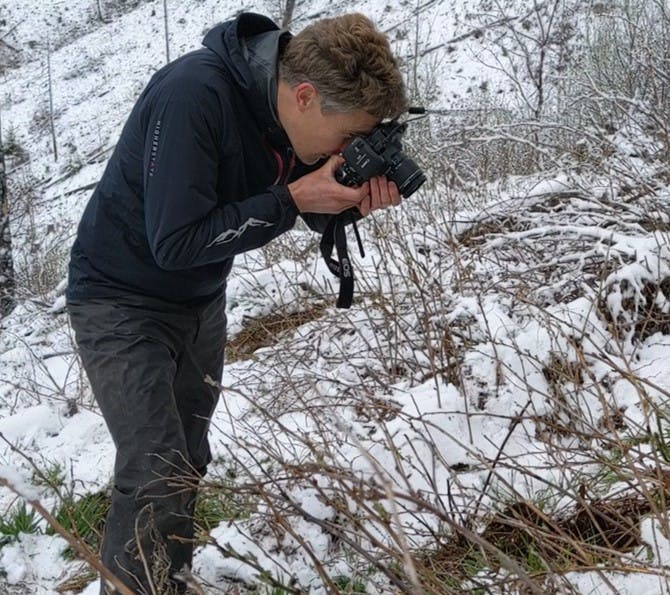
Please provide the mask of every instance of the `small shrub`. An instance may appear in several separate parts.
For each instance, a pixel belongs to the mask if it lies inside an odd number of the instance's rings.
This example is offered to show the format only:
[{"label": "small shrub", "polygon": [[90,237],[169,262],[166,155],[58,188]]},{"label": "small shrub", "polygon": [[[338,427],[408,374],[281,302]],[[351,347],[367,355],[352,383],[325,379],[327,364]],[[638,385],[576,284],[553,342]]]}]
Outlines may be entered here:
[{"label": "small shrub", "polygon": [[57,489],[63,487],[65,484],[66,475],[65,470],[62,464],[58,462],[54,462],[49,464],[46,469],[34,473],[31,481],[32,485]]},{"label": "small shrub", "polygon": [[360,581],[347,576],[336,576],[333,581],[338,588],[341,594],[366,594],[367,591],[364,583]]},{"label": "small shrub", "polygon": [[226,493],[228,490],[222,492],[208,491],[200,491],[197,497],[194,515],[194,519],[196,530],[201,536],[205,536],[222,522],[242,518],[247,514],[243,505]]},{"label": "small shrub", "polygon": [[69,244],[64,242],[60,239],[54,239],[50,246],[44,246],[40,249],[36,246],[34,252],[21,254],[16,258],[15,267],[17,290],[18,294],[45,297],[56,288],[65,276],[68,262],[70,249]]},{"label": "small shrub", "polygon": [[[98,551],[107,513],[110,505],[110,496],[103,492],[92,493],[77,499],[70,497],[66,497],[54,513],[56,520],[69,532],[84,542],[94,552]],[[74,552],[68,547],[64,553],[64,557],[69,558],[74,557]],[[53,529],[49,528],[46,534],[54,534]]]},{"label": "small shrub", "polygon": [[20,505],[14,508],[7,514],[0,518],[0,547],[17,540],[21,533],[35,534],[39,532],[39,518],[35,511],[25,503],[21,503]]},{"label": "small shrub", "polygon": [[14,166],[19,165],[27,161],[29,156],[28,153],[18,139],[14,128],[10,127],[5,138],[1,139],[2,141],[0,148],[6,159]]}]

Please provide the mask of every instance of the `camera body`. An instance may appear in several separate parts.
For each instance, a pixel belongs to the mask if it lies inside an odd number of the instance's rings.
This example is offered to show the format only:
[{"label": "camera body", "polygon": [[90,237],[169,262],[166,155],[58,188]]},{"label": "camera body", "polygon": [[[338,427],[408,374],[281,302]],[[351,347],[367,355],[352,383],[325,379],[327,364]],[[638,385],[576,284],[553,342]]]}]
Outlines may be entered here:
[{"label": "camera body", "polygon": [[358,186],[373,177],[383,175],[396,184],[402,196],[406,198],[415,192],[426,180],[425,175],[415,162],[403,152],[401,138],[407,127],[407,123],[399,123],[395,120],[390,122],[378,124],[366,137],[355,137],[345,146],[341,153],[345,160],[344,164],[335,172],[335,178],[339,183],[349,186]]}]

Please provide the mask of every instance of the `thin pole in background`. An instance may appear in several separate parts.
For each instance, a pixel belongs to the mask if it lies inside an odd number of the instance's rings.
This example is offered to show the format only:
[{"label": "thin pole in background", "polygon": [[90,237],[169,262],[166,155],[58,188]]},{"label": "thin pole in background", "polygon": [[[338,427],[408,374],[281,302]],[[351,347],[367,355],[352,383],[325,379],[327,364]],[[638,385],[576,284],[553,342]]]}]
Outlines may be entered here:
[{"label": "thin pole in background", "polygon": [[163,0],[164,12],[164,27],[165,37],[166,59],[167,63],[171,62],[170,61],[169,36],[168,21],[168,11],[167,0]]}]

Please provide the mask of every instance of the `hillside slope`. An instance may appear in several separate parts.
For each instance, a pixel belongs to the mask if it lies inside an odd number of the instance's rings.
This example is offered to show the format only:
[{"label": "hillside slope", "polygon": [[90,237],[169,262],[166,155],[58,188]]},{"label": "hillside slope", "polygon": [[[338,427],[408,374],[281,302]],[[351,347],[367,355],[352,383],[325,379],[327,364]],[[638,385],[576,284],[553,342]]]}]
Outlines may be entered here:
[{"label": "hillside slope", "polygon": [[[367,593],[668,592],[667,472],[670,382],[670,274],[667,143],[638,104],[629,101],[625,117],[602,124],[602,134],[550,121],[545,130],[570,131],[570,143],[538,132],[539,111],[520,129],[506,119],[519,98],[502,50],[533,46],[513,45],[529,27],[532,1],[386,2],[363,0],[355,8],[376,18],[402,57],[413,96],[433,109],[430,117],[411,125],[408,147],[429,173],[429,184],[397,210],[375,216],[361,226],[367,257],[356,257],[357,298],[350,311],[334,309],[336,288],[318,253],[316,237],[299,227],[267,247],[238,258],[228,286],[229,350],[211,440],[215,457],[198,513],[203,535],[194,563],[194,579],[207,592]],[[0,327],[0,472],[17,474],[36,487],[47,509],[107,494],[114,449],[76,358],[63,306],[64,265],[77,221],[136,96],[165,58],[163,2],[102,3],[108,23],[100,21],[94,1],[55,2],[42,12],[32,3],[2,0],[0,34],[20,22],[7,39],[21,49],[22,61],[3,73],[0,101],[3,130],[23,150],[10,158],[14,240],[22,300]],[[62,557],[67,544],[23,510],[13,491],[0,486],[0,589],[12,593],[98,592],[80,562]],[[171,58],[198,46],[207,27],[244,9],[274,14],[278,3],[270,0],[247,6],[211,0],[168,3]],[[295,26],[352,8],[347,1],[296,2]],[[50,58],[58,162],[50,133],[44,37],[55,47]],[[532,68],[517,78],[532,109],[539,106]],[[509,140],[538,149],[531,169],[527,153],[492,150]],[[478,121],[493,114],[499,120],[494,130]],[[541,5],[591,7],[589,3],[548,2]],[[504,158],[509,168],[505,175],[494,175]]]}]

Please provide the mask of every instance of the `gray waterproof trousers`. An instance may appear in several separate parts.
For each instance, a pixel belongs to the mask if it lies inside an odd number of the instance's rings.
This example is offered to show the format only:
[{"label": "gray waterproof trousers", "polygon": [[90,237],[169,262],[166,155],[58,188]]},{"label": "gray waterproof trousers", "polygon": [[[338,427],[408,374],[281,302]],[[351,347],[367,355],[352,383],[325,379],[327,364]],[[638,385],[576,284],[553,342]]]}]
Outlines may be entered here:
[{"label": "gray waterproof trousers", "polygon": [[225,340],[225,297],[221,296],[199,307],[187,307],[139,296],[68,303],[68,309],[80,356],[97,402],[116,446],[116,455],[111,503],[103,537],[101,556],[103,563],[135,593],[182,593],[186,589],[173,575],[191,564],[193,549],[193,515],[197,485],[211,459],[207,436],[209,425],[218,397],[218,389],[204,381],[207,375],[218,382],[221,378]]}]

